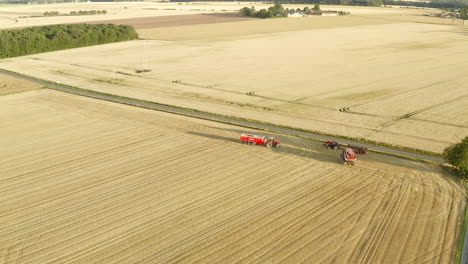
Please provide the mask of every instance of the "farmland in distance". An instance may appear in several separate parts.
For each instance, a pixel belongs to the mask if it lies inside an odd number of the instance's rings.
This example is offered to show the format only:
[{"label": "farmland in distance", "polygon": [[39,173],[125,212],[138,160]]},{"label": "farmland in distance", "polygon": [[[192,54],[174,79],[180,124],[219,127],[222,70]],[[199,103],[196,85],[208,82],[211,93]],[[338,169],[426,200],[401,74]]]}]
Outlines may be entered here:
[{"label": "farmland in distance", "polygon": [[461,140],[468,132],[468,94],[466,90],[468,60],[466,56],[468,31],[466,27],[433,23],[413,23],[409,11],[378,8],[373,14],[371,8],[363,9],[356,8],[356,14],[344,17],[313,17],[290,19],[256,20],[196,25],[172,26],[139,30],[145,40],[135,41],[28,56],[0,61],[0,67],[46,79],[92,90],[227,115],[236,116],[324,133],[365,139],[440,153],[448,146]]}]

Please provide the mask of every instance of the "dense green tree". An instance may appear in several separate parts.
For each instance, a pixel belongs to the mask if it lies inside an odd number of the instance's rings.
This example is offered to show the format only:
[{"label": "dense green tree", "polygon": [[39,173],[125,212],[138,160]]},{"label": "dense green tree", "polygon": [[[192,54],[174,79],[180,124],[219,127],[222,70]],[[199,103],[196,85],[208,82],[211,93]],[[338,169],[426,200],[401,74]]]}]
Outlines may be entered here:
[{"label": "dense green tree", "polygon": [[266,9],[262,9],[255,14],[257,14],[256,16],[260,18],[267,18],[269,14],[267,10]]},{"label": "dense green tree", "polygon": [[316,12],[320,11],[320,5],[319,4],[315,4],[313,8],[314,11]]},{"label": "dense green tree", "polygon": [[252,9],[248,7],[245,7],[239,10],[240,17],[241,16],[252,16],[253,14],[253,13]]},{"label": "dense green tree", "polygon": [[124,25],[116,25],[106,24],[96,25],[75,24],[71,25],[61,25],[34,27],[24,29],[10,30],[6,30],[0,31],[0,58],[5,58],[37,53],[56,50],[88,46],[120,41],[136,39],[138,36],[133,27]]},{"label": "dense green tree", "polygon": [[468,137],[465,137],[460,143],[452,145],[448,147],[444,150],[444,156],[447,161],[451,164],[458,168],[461,175],[465,177],[468,177]]},{"label": "dense green tree", "polygon": [[468,20],[468,8],[462,8],[460,11],[461,18],[464,20]]}]

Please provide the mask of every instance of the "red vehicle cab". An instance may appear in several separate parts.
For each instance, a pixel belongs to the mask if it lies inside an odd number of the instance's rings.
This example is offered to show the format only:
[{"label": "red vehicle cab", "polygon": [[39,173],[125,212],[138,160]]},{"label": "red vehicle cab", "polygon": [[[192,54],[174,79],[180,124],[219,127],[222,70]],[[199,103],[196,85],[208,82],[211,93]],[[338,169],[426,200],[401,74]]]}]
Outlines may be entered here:
[{"label": "red vehicle cab", "polygon": [[263,145],[267,147],[274,147],[278,148],[282,145],[279,141],[274,139],[274,137],[269,137],[257,135],[245,134],[241,134],[240,139],[244,144],[255,145]]},{"label": "red vehicle cab", "polygon": [[341,156],[343,163],[347,164],[351,164],[354,165],[357,160],[356,155],[356,154],[352,148],[345,148]]}]

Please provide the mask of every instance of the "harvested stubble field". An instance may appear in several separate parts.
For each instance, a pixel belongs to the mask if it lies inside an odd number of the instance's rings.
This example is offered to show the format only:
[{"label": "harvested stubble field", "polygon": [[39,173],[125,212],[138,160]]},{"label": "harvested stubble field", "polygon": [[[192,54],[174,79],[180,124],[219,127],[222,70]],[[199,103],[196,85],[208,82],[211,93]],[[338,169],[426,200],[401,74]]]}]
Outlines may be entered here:
[{"label": "harvested stubble field", "polygon": [[103,23],[118,24],[131,25],[137,30],[153,28],[182,26],[184,25],[205,24],[224,23],[228,22],[248,20],[253,20],[256,18],[240,17],[236,14],[212,13],[214,14],[179,15],[165,16],[154,17],[136,18],[117,20],[98,21],[86,22],[89,24],[99,24]]},{"label": "harvested stubble field", "polygon": [[447,146],[458,141],[468,134],[468,94],[466,89],[468,60],[466,56],[468,31],[465,27],[422,23],[404,22],[405,16],[395,19],[403,11],[391,9],[376,9],[375,15],[366,8],[356,15],[341,17],[315,17],[288,19],[257,20],[212,24],[169,27],[139,30],[140,35],[149,39],[143,40],[55,52],[0,61],[0,67],[30,75],[87,89],[222,114],[242,117],[331,134],[361,138],[440,153]]},{"label": "harvested stubble field", "polygon": [[284,145],[279,149],[245,146],[238,141],[238,135],[246,129],[84,98],[48,90],[39,90],[0,97],[0,183],[0,262],[5,263],[218,263],[248,262],[260,263],[453,263],[465,201],[463,187],[447,173],[432,165],[394,158],[373,153],[362,157],[357,166],[346,166],[338,163],[338,152],[325,150],[320,143],[297,138],[277,135]]},{"label": "harvested stubble field", "polygon": [[4,75],[0,75],[0,96],[3,95],[21,92],[37,89],[41,88],[41,86],[35,83],[23,80],[8,76]]}]

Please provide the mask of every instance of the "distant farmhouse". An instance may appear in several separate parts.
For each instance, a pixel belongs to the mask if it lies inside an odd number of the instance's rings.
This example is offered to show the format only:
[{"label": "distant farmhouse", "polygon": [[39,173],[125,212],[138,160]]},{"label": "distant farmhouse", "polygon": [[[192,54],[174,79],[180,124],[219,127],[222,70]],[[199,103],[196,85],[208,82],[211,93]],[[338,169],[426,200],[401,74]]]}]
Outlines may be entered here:
[{"label": "distant farmhouse", "polygon": [[[291,10],[290,12],[286,13],[286,17],[290,18],[290,17],[294,18],[296,17],[315,16],[338,16],[340,12],[336,11],[317,11],[311,10],[307,13],[301,11],[297,11]],[[279,13],[277,13],[276,16],[284,16],[283,14]]]},{"label": "distant farmhouse", "polygon": [[338,16],[338,11],[318,11],[310,10],[309,14],[307,15],[323,16]]}]

